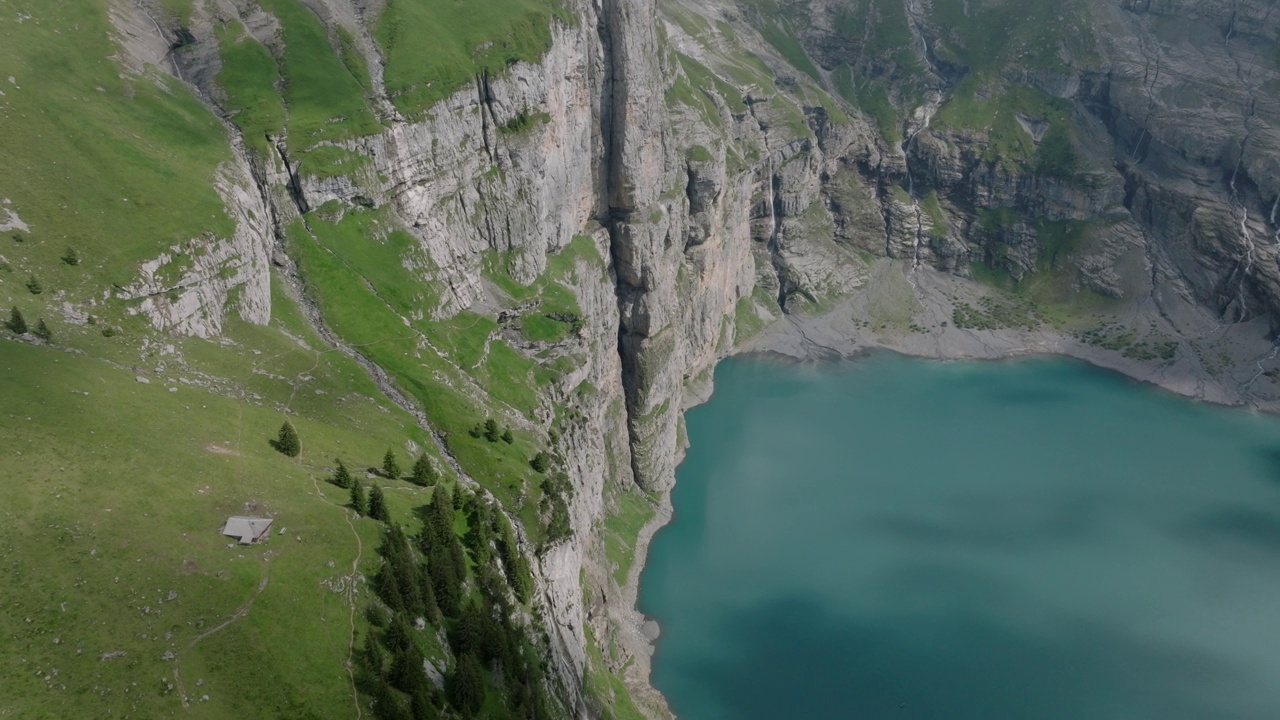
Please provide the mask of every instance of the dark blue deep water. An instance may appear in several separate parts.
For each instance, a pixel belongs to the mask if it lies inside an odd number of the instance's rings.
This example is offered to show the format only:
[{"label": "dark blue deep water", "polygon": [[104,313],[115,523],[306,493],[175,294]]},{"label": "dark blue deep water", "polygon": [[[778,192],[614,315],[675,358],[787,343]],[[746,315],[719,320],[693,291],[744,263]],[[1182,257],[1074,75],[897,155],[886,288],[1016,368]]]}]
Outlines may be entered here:
[{"label": "dark blue deep water", "polygon": [[817,367],[738,359],[721,364],[712,401],[688,413],[689,452],[674,492],[675,520],[656,536],[641,584],[641,608],[662,625],[652,678],[682,720],[823,718],[1050,719],[1280,719],[1280,420],[1250,412],[1192,403],[1078,363],[1048,358],[1004,363],[938,363],[882,354],[846,364]]}]

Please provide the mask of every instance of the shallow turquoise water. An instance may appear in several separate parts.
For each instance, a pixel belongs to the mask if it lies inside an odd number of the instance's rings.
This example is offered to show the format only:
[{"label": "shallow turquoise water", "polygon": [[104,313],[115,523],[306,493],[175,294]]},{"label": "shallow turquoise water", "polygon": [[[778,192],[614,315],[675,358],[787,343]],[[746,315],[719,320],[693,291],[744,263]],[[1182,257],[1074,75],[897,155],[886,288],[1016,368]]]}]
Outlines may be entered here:
[{"label": "shallow turquoise water", "polygon": [[677,476],[674,522],[656,536],[641,584],[641,608],[663,626],[652,678],[682,720],[819,718],[1280,719],[1280,419],[1193,403],[1071,361],[1041,359],[1004,363],[937,363],[883,354],[846,364],[819,368],[736,359],[720,365],[713,399],[687,415],[691,449]]}]

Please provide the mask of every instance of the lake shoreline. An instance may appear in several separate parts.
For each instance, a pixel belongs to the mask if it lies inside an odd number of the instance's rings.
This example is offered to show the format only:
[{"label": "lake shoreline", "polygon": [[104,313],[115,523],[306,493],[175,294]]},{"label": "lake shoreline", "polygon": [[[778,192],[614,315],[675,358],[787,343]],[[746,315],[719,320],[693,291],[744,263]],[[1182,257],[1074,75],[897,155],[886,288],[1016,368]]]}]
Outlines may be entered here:
[{"label": "lake shoreline", "polygon": [[[691,482],[693,477],[703,477],[710,467],[719,479],[707,486],[711,490],[702,489],[691,495],[686,494],[680,503],[687,503],[679,511],[695,513],[689,520],[696,527],[698,536],[705,532],[712,532],[711,528],[723,529],[737,524],[737,512],[742,509],[742,494],[761,493],[761,476],[752,480],[752,467],[763,467],[767,462],[761,463],[762,458],[768,457],[775,452],[781,452],[786,455],[782,448],[795,447],[794,441],[797,436],[808,437],[812,432],[810,423],[815,423],[820,427],[834,427],[847,428],[849,438],[861,438],[864,445],[858,456],[865,457],[867,438],[877,438],[876,431],[869,431],[867,423],[859,421],[840,421],[832,422],[832,418],[823,414],[820,408],[811,407],[811,402],[815,397],[822,398],[821,391],[815,396],[811,390],[817,385],[814,378],[825,374],[820,371],[813,374],[801,371],[799,377],[794,382],[780,373],[776,377],[788,387],[807,386],[811,389],[808,393],[778,400],[776,390],[772,393],[766,392],[760,399],[744,400],[744,377],[753,388],[770,384],[775,376],[766,364],[763,368],[757,363],[755,370],[744,370],[742,364],[735,364],[730,375],[719,378],[730,383],[728,387],[734,388],[722,402],[731,403],[727,406],[722,404],[714,414],[716,419],[710,419],[709,415],[699,415],[700,419],[691,424],[690,434],[697,446],[686,459],[682,472],[695,474],[684,476],[684,482]],[[844,374],[837,371],[832,377],[843,377],[847,379],[836,382],[838,387],[848,387],[846,380],[856,383],[861,382],[863,390],[856,391],[855,395],[862,399],[859,404],[864,406],[863,413],[869,412],[874,416],[869,423],[871,428],[881,423],[875,418],[884,418],[883,422],[894,427],[886,431],[885,437],[870,441],[873,446],[889,438],[902,439],[909,444],[919,441],[914,438],[917,432],[922,436],[944,442],[936,448],[936,453],[952,458],[957,445],[953,441],[948,451],[945,439],[957,434],[949,430],[940,432],[938,417],[947,418],[960,417],[964,408],[981,407],[987,404],[986,398],[1004,398],[1003,402],[1014,402],[1015,406],[1010,406],[1010,412],[1018,412],[1018,407],[1027,402],[1040,403],[1048,402],[1053,404],[1045,408],[1051,414],[1043,417],[1054,417],[1059,413],[1057,402],[1072,402],[1063,398],[1077,398],[1077,394],[1074,390],[1065,396],[1054,392],[1063,386],[1060,380],[1065,371],[1066,377],[1079,376],[1083,370],[1075,372],[1063,370],[1061,364],[1056,371],[1053,365],[1046,365],[1028,363],[1016,369],[1011,367],[1007,376],[1004,370],[989,367],[985,369],[979,368],[973,371],[950,371],[945,369],[929,370],[925,375],[917,377],[911,374],[899,372],[883,378],[879,375],[862,381],[856,380],[861,373]],[[672,678],[685,678],[688,674],[689,650],[690,628],[699,628],[693,637],[702,637],[706,634],[701,628],[710,627],[704,623],[695,622],[683,611],[677,612],[677,607],[686,606],[721,607],[716,599],[721,597],[722,591],[717,589],[723,584],[713,578],[705,583],[711,590],[704,588],[700,591],[695,589],[698,584],[693,578],[702,576],[701,573],[719,572],[716,568],[732,568],[726,571],[725,578],[727,595],[722,599],[729,603],[722,607],[728,624],[733,624],[729,619],[738,616],[738,612],[746,612],[748,608],[752,612],[745,617],[750,618],[753,627],[758,631],[762,624],[769,625],[764,619],[772,605],[768,602],[760,604],[756,601],[747,601],[745,606],[735,612],[736,603],[727,601],[731,598],[742,597],[743,587],[733,591],[733,582],[730,578],[741,578],[745,568],[732,557],[742,557],[734,553],[744,553],[751,557],[763,549],[771,547],[776,538],[772,539],[766,535],[754,535],[749,532],[736,543],[721,537],[719,542],[711,546],[699,545],[686,547],[684,539],[671,546],[664,543],[677,542],[672,538],[662,541],[654,555],[655,547],[648,547],[642,563],[646,566],[656,563],[663,569],[648,578],[647,582],[658,585],[647,585],[645,605],[645,609],[654,612],[665,620],[673,622],[680,618],[682,628],[679,639],[674,636],[662,642],[663,654],[667,659],[659,661],[660,672],[665,674],[661,687],[673,693],[673,698],[681,697],[680,706],[692,718],[705,717],[694,709],[700,707],[696,702],[693,706],[688,704],[689,683],[681,681],[672,686]],[[753,412],[757,412],[772,419],[764,427],[760,422],[750,423],[743,427],[754,428],[747,440],[740,447],[745,454],[739,457],[739,450],[733,450],[734,445],[725,445],[727,434],[719,430],[708,436],[708,428],[724,428],[734,424],[729,418],[743,417],[746,408],[754,408]],[[1131,421],[1126,413],[1107,413],[1104,405],[1090,411],[1100,419],[1097,429],[1092,432],[1094,437],[1101,433],[1109,437],[1129,437],[1129,433],[1116,430]],[[793,517],[784,522],[772,523],[787,527],[809,527],[803,533],[805,537],[801,542],[810,544],[814,547],[834,547],[829,543],[824,543],[815,536],[811,539],[807,537],[814,533],[816,528],[830,528],[841,524],[820,513],[807,524],[796,525],[797,518]],[[1010,517],[1005,517],[1003,523],[998,515],[992,528],[980,524],[975,531],[981,533],[983,543],[988,542],[986,532],[990,530],[997,533],[996,537],[1003,537],[1001,528],[1015,527],[1022,528],[1023,521],[1027,518],[1056,517],[1055,512],[1033,511],[1028,516],[1021,512],[1022,505],[1016,505],[1009,508],[1017,507],[1020,511],[1014,514],[1020,519],[1011,526],[1007,525]],[[1147,456],[1150,456],[1152,444],[1159,446],[1165,439],[1164,425],[1143,426],[1148,432],[1139,434],[1131,439],[1143,441]],[[882,469],[868,478],[875,477],[883,477],[884,468],[895,468],[902,462],[911,463],[913,457],[910,453],[903,455],[904,449],[900,447],[893,451],[889,451],[891,458],[886,466],[884,459],[872,462]],[[672,606],[669,601],[664,601],[664,605],[658,604],[658,598],[664,597],[671,598],[673,592],[680,594],[695,592],[710,592],[691,606],[682,602],[677,606]],[[911,418],[919,417],[924,420],[923,426],[918,426],[913,418],[907,426],[903,426],[903,418],[899,413],[893,412],[883,415],[877,410],[869,409],[881,406],[887,402],[894,407],[902,406],[915,409],[908,412]],[[881,372],[886,365],[900,364],[897,361],[868,349],[872,357],[868,358],[867,366],[872,373]],[[752,357],[766,359],[770,362],[794,363],[800,360],[794,356],[786,356],[770,353],[749,352],[741,353],[749,363]],[[1184,455],[1206,461],[1211,465],[1228,456],[1217,450],[1208,450],[1197,455],[1195,450],[1182,450]],[[685,558],[691,558],[694,568],[701,568],[692,576],[686,574],[672,575],[672,558],[681,558],[677,562],[677,566],[686,564]],[[1010,444],[1002,445],[1005,449],[1000,452],[1001,457],[1011,452],[1017,454],[1019,448],[1028,448],[1028,437],[1034,439],[1037,435],[1025,436],[1022,441],[1010,440]],[[837,620],[836,616],[825,619],[821,616],[810,621],[800,621],[800,628],[814,629],[826,627],[825,623]],[[780,503],[780,497],[772,496],[767,504],[758,502],[748,505],[758,509],[763,506],[771,508],[769,512],[781,511],[782,507],[791,503]],[[793,479],[798,481],[829,476],[831,474],[809,470],[798,471]],[[1184,424],[1182,435],[1171,426],[1169,438],[1183,437],[1183,441],[1172,440],[1178,448],[1192,447],[1190,443],[1184,443],[1187,438]],[[1046,467],[1068,468],[1067,473],[1073,473],[1074,463],[1063,461],[1059,449],[1057,461],[1048,462]],[[832,392],[830,400],[823,398],[822,402],[829,406],[833,404],[845,404],[841,398],[848,396],[846,392],[837,390]],[[852,524],[865,529],[858,532],[877,532],[874,522],[876,517],[882,517],[873,514],[869,519],[871,523],[867,524],[860,520],[854,520]],[[1044,498],[1049,507],[1058,507],[1050,501],[1058,495],[1052,492],[1040,494],[1031,489],[1032,497]],[[799,486],[787,492],[798,492],[802,497],[812,492],[811,483],[800,482]],[[1125,453],[1129,443],[1127,439],[1118,452],[1113,444],[1110,450],[1112,458],[1119,457],[1113,453],[1121,452],[1121,456],[1128,457]],[[818,559],[818,566],[834,570],[839,564],[832,564],[832,558],[828,557],[825,561]],[[1044,488],[1069,487],[1071,483],[1055,485],[1051,478],[1041,479],[1042,484],[1047,483]],[[999,427],[999,422],[994,422],[989,426],[981,420],[975,420],[968,424],[975,427]],[[735,661],[729,664],[733,666],[724,672],[732,676],[736,672],[741,672],[740,663]],[[1252,463],[1252,456],[1239,455],[1235,461],[1236,465]],[[763,577],[774,577],[773,571],[763,568],[776,567],[776,556],[772,566],[766,564],[762,566]],[[1191,472],[1192,477],[1212,477],[1204,473],[1211,472],[1203,467]],[[1078,419],[1067,425],[1072,428],[1089,428],[1093,423],[1081,424]],[[1154,504],[1161,507],[1170,497],[1163,495],[1154,499]],[[1170,415],[1160,410],[1155,417],[1178,417],[1184,413],[1176,412]],[[1042,398],[1035,390],[1042,387],[1048,388],[1047,399]],[[1176,477],[1184,465],[1176,463],[1170,469]],[[1212,702],[1226,702],[1219,696],[1210,694],[1205,696]],[[1041,370],[1036,367],[1048,367],[1048,381],[1042,380]],[[846,508],[846,501],[837,499],[831,507]],[[1147,717],[1146,711],[1147,706],[1139,702],[1138,706],[1144,709],[1134,717]],[[1025,489],[1012,494],[1010,498],[1026,498]],[[784,407],[797,407],[797,414],[788,414],[782,411]],[[980,447],[981,443],[974,444],[970,439],[959,444],[969,447]],[[1115,508],[1115,503],[1103,502],[1095,507],[1106,508]],[[937,476],[936,474],[922,473],[918,469],[914,472],[916,477]],[[998,496],[1002,495],[1001,485],[994,485],[991,490]],[[819,445],[823,447],[834,447],[829,440],[819,440]],[[832,629],[836,631],[847,626],[842,619]],[[783,617],[791,618],[788,623],[795,623],[798,616],[784,613]],[[973,467],[972,457],[969,461],[955,460],[964,466]],[[1257,507],[1270,512],[1271,504],[1265,503]],[[745,637],[740,641],[754,647],[755,642]],[[793,467],[790,460],[784,459],[779,461],[789,468]],[[764,455],[745,448],[763,448]],[[683,538],[689,527],[686,521],[685,528],[678,533]],[[1158,403],[1174,403],[1174,398],[1170,397],[1164,401],[1154,401]],[[1175,408],[1174,405],[1157,403],[1157,407]],[[1119,391],[1119,397],[1133,396],[1125,391]],[[988,420],[992,419],[991,408],[987,407],[986,411]],[[935,415],[934,411],[934,402],[942,403]],[[1188,410],[1186,414],[1197,415],[1203,411]],[[654,648],[650,645],[650,659],[654,661]],[[1071,451],[1072,443],[1066,442],[1068,455]],[[1264,422],[1261,418],[1256,421],[1244,420],[1245,425],[1252,422]],[[723,652],[729,653],[728,657],[734,657],[733,652],[727,648]],[[1104,521],[1100,527],[1105,528],[1113,527]],[[1104,387],[1122,387],[1104,382]],[[862,507],[861,503],[855,503],[848,508]],[[709,547],[718,548],[716,552],[709,554]],[[1020,550],[1034,554],[1039,551],[1025,549]],[[861,566],[862,561],[853,561],[853,566]],[[1193,408],[1195,404],[1187,404],[1179,407]],[[715,695],[723,700],[724,692],[720,692]],[[775,434],[781,429],[785,431],[774,439]],[[692,518],[705,516],[707,520],[696,520]],[[722,630],[715,633],[720,637],[725,637]],[[712,512],[718,513],[715,520],[711,520]],[[779,647],[773,647],[772,653],[780,652]],[[750,712],[742,717],[757,717]],[[749,387],[746,391],[746,396],[750,396],[752,391]],[[1097,457],[1107,458],[1106,451]],[[777,470],[762,471],[767,475]],[[778,449],[770,449],[776,441]],[[1256,437],[1254,443],[1247,443],[1251,447],[1256,446]],[[750,520],[741,520],[750,527]],[[796,551],[792,549],[788,557],[793,556]],[[1158,565],[1147,564],[1142,567],[1154,567]],[[942,547],[949,547],[952,543],[944,543]],[[1122,565],[1130,560],[1117,561]],[[885,355],[901,355],[898,353],[886,353]],[[931,414],[935,419],[931,421],[927,419]],[[1088,477],[1102,477],[1091,473]],[[959,430],[958,435],[964,435],[964,430]],[[730,644],[737,648],[738,641]],[[764,485],[777,485],[765,481]],[[695,661],[705,663],[706,658]],[[1072,437],[1068,432],[1063,438]],[[805,359],[805,365],[813,359]],[[994,431],[998,433],[1003,437],[1003,431]],[[702,522],[709,522],[708,526],[703,526]],[[1103,462],[1101,466],[1112,467]],[[1034,522],[1030,527],[1039,527]],[[922,526],[910,525],[914,529]],[[1103,394],[1112,392],[1104,389]],[[738,432],[730,429],[729,434]],[[655,521],[654,526],[663,524]],[[790,436],[785,429],[791,429]],[[667,521],[673,519],[669,517],[662,520]],[[1182,602],[1177,606],[1185,608]],[[987,365],[987,363],[977,363],[977,365]],[[704,640],[694,640],[696,644]],[[1043,412],[1034,409],[1033,413]],[[1038,444],[1031,441],[1030,446]],[[820,602],[816,607],[825,605]],[[994,391],[998,395],[989,395]],[[1198,508],[1206,507],[1202,503]],[[1111,566],[1114,574],[1114,562]],[[674,653],[668,657],[665,653]],[[1194,695],[1198,690],[1190,691]],[[872,491],[875,498],[877,491]],[[832,503],[831,499],[823,502]],[[765,596],[772,595],[766,591]],[[1090,367],[1098,367],[1095,363]],[[1011,391],[1007,395],[1004,390]],[[1082,467],[1089,466],[1086,462]],[[864,508],[863,515],[868,511]],[[1036,424],[1030,422],[1027,426]],[[913,428],[907,432],[907,427]],[[1089,460],[1095,456],[1089,455]],[[669,503],[671,498],[665,498]],[[815,512],[811,509],[805,512]],[[806,514],[801,517],[811,517]],[[810,634],[804,637],[814,637]],[[743,517],[750,518],[751,514]],[[928,358],[914,358],[923,360]],[[877,586],[873,582],[871,587]],[[735,716],[731,712],[728,716]],[[638,557],[637,562],[642,562]],[[787,575],[793,574],[788,571]],[[886,517],[897,517],[890,515]]]},{"label": "lake shoreline", "polygon": [[[1048,323],[1029,328],[963,329],[948,325],[957,304],[990,292],[984,286],[930,269],[908,270],[919,303],[935,321],[926,333],[896,328],[872,329],[853,319],[866,309],[868,298],[859,295],[842,301],[833,309],[816,316],[788,315],[769,326],[733,353],[763,355],[804,362],[857,358],[870,352],[885,350],[913,357],[945,361],[999,361],[1038,356],[1070,357],[1185,397],[1227,406],[1249,406],[1268,413],[1280,413],[1280,386],[1262,369],[1263,363],[1280,368],[1280,347],[1268,339],[1269,327],[1264,320],[1224,326],[1203,315],[1181,318],[1178,324],[1141,303],[1117,313],[1127,324],[1158,323],[1178,348],[1173,359],[1163,362],[1126,357],[1120,352],[1087,343]],[[1196,348],[1213,342],[1218,364],[1209,366]]]},{"label": "lake shoreline", "polygon": [[[978,330],[949,327],[941,320],[933,332],[892,331],[879,333],[850,320],[866,308],[869,298],[864,294],[845,299],[826,312],[813,316],[787,315],[769,325],[716,362],[733,357],[757,357],[798,364],[856,360],[878,352],[892,352],[910,357],[947,362],[1004,362],[1036,357],[1067,357],[1184,398],[1222,406],[1243,406],[1269,414],[1280,414],[1280,392],[1256,392],[1254,386],[1263,373],[1254,369],[1266,358],[1275,358],[1277,346],[1265,340],[1266,329],[1258,322],[1224,327],[1203,317],[1193,330],[1203,336],[1217,332],[1232,352],[1234,366],[1216,374],[1195,358],[1183,357],[1168,365],[1124,357],[1121,353],[1085,343],[1047,324],[1031,330],[1017,328]],[[620,602],[613,606],[620,616],[626,648],[635,656],[644,658],[644,678],[629,678],[632,691],[656,717],[675,718],[661,692],[652,685],[649,674],[662,626],[638,609],[640,579],[648,563],[652,540],[676,515],[670,491],[662,493],[654,516],[638,533],[634,562]],[[881,273],[899,271],[910,276],[919,303],[936,318],[950,317],[958,297],[978,297],[986,290],[973,282],[926,268],[911,270],[900,264],[882,261]],[[709,401],[714,391],[714,366],[704,379],[693,384],[687,394],[683,412]],[[1130,319],[1150,318],[1150,307],[1131,310]],[[682,464],[689,442],[680,449]],[[1184,334],[1179,340],[1186,343],[1195,341]]]}]

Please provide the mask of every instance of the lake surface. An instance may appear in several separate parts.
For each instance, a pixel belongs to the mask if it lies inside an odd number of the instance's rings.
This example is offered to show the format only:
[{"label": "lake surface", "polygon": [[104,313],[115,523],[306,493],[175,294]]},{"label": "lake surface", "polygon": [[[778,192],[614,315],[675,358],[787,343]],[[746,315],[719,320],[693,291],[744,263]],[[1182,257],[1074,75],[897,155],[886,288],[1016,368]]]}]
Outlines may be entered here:
[{"label": "lake surface", "polygon": [[681,720],[855,718],[1169,720],[1280,719],[1280,420],[1250,412],[1192,403],[1075,362],[1047,359],[999,363],[939,363],[880,354],[856,362],[816,368],[737,358],[719,366],[713,399],[687,415],[691,449],[677,476],[674,521],[656,536],[641,584],[641,609],[662,625],[652,678]]}]

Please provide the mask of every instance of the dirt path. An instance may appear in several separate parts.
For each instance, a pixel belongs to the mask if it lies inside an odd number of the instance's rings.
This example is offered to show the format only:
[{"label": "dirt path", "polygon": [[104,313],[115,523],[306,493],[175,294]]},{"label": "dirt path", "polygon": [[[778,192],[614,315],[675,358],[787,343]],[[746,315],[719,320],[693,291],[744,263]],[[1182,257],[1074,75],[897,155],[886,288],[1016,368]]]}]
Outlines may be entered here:
[{"label": "dirt path", "polygon": [[353,701],[358,719],[363,717],[359,701],[359,695],[354,676],[354,657],[356,634],[355,616],[356,612],[357,581],[360,576],[359,566],[363,557],[363,542],[347,509],[329,500],[319,485],[319,481],[312,475],[312,481],[318,498],[327,504],[340,508],[356,542],[357,552],[351,564],[350,582],[344,583],[344,592],[349,608],[349,631],[348,656],[345,666],[351,685]]},{"label": "dirt path", "polygon": [[[269,584],[270,574],[270,555],[263,559],[263,575],[254,593],[237,610],[231,617],[214,627],[202,633],[192,640],[182,652],[193,650],[200,642],[225,629],[248,614],[255,602]],[[173,674],[183,708],[189,709],[189,699],[182,681],[180,671],[181,655],[174,657],[174,669]]]}]

